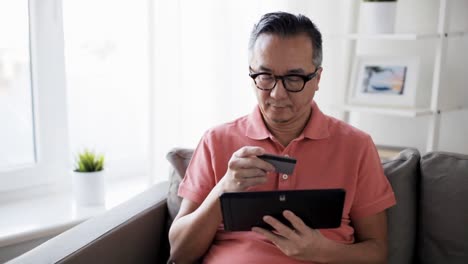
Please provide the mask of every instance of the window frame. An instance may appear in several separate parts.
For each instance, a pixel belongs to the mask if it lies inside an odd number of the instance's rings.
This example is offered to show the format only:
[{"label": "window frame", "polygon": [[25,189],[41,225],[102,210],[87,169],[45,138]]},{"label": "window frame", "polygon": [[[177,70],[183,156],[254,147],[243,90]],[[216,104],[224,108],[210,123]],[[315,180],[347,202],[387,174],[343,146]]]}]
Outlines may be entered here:
[{"label": "window frame", "polygon": [[0,172],[0,201],[21,198],[26,196],[60,190],[70,183],[69,170],[70,160],[67,118],[67,95],[65,78],[64,39],[61,6],[62,0],[29,0],[30,53],[31,76],[33,112],[33,122],[36,157],[36,164]]}]

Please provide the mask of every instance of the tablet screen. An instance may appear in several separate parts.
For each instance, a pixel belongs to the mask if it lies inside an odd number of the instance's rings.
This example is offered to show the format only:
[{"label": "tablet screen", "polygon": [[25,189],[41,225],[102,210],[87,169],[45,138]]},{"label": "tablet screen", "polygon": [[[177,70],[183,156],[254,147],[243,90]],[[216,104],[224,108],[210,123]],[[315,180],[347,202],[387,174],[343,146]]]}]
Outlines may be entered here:
[{"label": "tablet screen", "polygon": [[274,217],[291,228],[291,224],[282,215],[283,210],[290,210],[298,216],[310,227],[315,229],[334,228],[340,227],[345,195],[345,190],[341,189],[316,189],[314,190],[262,191],[260,192],[237,192],[225,193],[220,196],[225,231],[250,231],[253,226],[258,226],[270,230],[273,228],[262,220],[263,216],[269,215]]}]

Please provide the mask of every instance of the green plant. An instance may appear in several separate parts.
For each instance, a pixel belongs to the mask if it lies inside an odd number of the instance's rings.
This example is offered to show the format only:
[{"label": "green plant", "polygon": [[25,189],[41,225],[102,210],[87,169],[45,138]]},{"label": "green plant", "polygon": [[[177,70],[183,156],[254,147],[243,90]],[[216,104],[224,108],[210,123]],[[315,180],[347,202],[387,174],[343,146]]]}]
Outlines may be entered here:
[{"label": "green plant", "polygon": [[86,149],[81,153],[79,153],[76,157],[75,169],[73,170],[76,172],[93,172],[100,171],[104,169],[104,157],[103,155],[99,155],[93,152]]}]

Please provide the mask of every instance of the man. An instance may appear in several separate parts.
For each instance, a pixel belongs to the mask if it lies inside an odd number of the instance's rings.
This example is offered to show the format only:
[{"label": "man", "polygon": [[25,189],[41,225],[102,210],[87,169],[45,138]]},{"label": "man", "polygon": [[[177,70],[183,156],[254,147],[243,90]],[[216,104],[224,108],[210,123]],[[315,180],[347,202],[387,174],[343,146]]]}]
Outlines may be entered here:
[{"label": "man", "polygon": [[[391,187],[384,175],[374,144],[368,135],[340,121],[323,114],[313,100],[321,76],[322,46],[321,35],[313,23],[305,16],[279,12],[264,15],[252,31],[249,49],[250,76],[259,103],[252,114],[209,130],[203,137],[194,154],[184,179],[179,188],[179,195],[184,198],[179,212],[170,230],[171,258],[176,263],[189,263],[202,259],[204,263],[335,263],[377,263],[386,261],[387,243],[386,209],[396,203]],[[292,224],[293,230],[270,216],[265,216],[263,220],[274,228],[274,232],[255,227],[251,232],[227,232],[223,230],[219,197],[223,192],[296,189],[315,189],[320,188],[345,188],[346,196],[341,227],[334,229],[315,230],[308,227],[292,211],[285,211],[284,215]],[[275,173],[274,166],[256,157],[265,153],[289,156],[297,158],[297,165],[292,175]]]}]

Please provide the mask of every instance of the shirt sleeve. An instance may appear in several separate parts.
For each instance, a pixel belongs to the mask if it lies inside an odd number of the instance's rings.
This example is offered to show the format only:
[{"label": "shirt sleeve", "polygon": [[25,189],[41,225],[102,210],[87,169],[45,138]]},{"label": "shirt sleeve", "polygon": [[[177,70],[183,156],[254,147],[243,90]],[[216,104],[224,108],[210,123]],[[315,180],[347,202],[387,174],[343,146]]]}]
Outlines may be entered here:
[{"label": "shirt sleeve", "polygon": [[371,138],[367,137],[366,146],[360,158],[360,160],[357,183],[354,201],[350,211],[350,217],[356,219],[379,213],[396,204],[394,193],[391,186],[384,173],[377,150]]},{"label": "shirt sleeve", "polygon": [[209,142],[208,133],[205,133],[194,152],[191,160],[189,164],[184,178],[179,186],[178,195],[191,201],[200,204],[202,203],[216,183],[215,179],[215,175],[213,167],[212,154],[208,142]]}]

